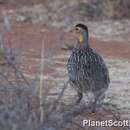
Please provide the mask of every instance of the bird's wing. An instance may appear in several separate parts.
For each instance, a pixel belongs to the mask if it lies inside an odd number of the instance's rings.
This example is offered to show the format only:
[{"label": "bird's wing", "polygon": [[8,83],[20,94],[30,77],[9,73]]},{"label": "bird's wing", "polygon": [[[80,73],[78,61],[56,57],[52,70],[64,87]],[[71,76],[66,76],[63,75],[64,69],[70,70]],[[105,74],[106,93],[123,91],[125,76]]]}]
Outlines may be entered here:
[{"label": "bird's wing", "polygon": [[75,84],[79,86],[82,86],[82,90],[85,86],[86,87],[85,90],[88,87],[89,90],[92,89],[92,91],[100,90],[102,88],[107,88],[110,81],[109,80],[109,75],[108,70],[102,57],[95,52],[91,49],[90,50],[84,51],[76,51],[73,53],[72,54],[68,62],[68,64],[67,66],[70,80]]},{"label": "bird's wing", "polygon": [[93,89],[99,89],[105,87],[107,88],[110,81],[109,77],[109,73],[105,63],[103,59],[100,55],[93,51],[90,51],[87,57],[86,58],[88,59],[84,60],[84,64],[83,64],[85,75],[84,77],[88,77],[94,82],[92,82],[95,88]]}]

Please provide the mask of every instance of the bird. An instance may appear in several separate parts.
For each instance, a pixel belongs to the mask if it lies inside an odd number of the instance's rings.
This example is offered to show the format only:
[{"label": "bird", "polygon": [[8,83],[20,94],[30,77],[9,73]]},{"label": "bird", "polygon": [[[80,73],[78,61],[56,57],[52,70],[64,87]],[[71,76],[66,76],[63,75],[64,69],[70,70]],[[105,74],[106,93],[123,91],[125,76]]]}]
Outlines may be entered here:
[{"label": "bird", "polygon": [[110,81],[109,72],[104,60],[103,60],[102,56],[97,53],[94,49],[90,47],[89,39],[89,35],[88,28],[85,24],[79,23],[80,24],[76,24],[72,30],[70,31],[75,38],[77,42],[76,41],[76,45],[72,50],[70,57],[68,58],[67,67],[68,74],[69,80],[70,85],[77,91],[78,99],[76,102],[76,103],[80,103],[83,98],[84,95],[88,95],[87,96],[89,100],[88,102],[91,104],[92,108],[92,112],[95,112],[96,110],[97,103],[101,101],[101,100],[105,98],[105,93],[107,90],[109,86]]}]

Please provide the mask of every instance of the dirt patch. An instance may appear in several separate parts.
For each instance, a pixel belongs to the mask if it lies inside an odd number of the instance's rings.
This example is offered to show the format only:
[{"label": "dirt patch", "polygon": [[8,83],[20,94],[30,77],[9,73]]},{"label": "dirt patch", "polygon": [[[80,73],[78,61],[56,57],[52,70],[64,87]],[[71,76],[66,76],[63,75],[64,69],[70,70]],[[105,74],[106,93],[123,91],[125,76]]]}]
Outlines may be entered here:
[{"label": "dirt patch", "polygon": [[[69,57],[71,53],[70,51],[66,51],[61,49],[65,44],[75,45],[75,41],[73,37],[69,33],[65,32],[61,29],[46,27],[48,26],[43,26],[31,24],[19,24],[13,26],[13,30],[9,33],[4,34],[4,39],[6,42],[6,46],[10,46],[14,49],[18,63],[17,63],[26,77],[33,79],[39,78],[40,72],[40,57],[42,42],[44,45],[44,84],[49,91],[49,98],[53,98],[57,96],[57,95],[61,90],[64,83],[68,79],[66,68],[66,64]],[[117,105],[122,113],[123,117],[128,118],[129,108],[129,91],[130,81],[129,83],[130,72],[129,68],[130,64],[129,57],[130,59],[130,44],[127,42],[120,42],[110,41],[106,42],[90,37],[90,43],[91,47],[95,49],[97,52],[103,56],[109,68],[111,80],[110,88],[107,93],[107,97],[106,100],[110,100],[113,103]],[[63,100],[68,103],[72,103],[77,96],[75,91],[70,87],[66,91]]]},{"label": "dirt patch", "polygon": [[[11,48],[16,48],[20,51],[19,53],[27,54],[31,50],[30,55],[34,56],[36,52],[36,56],[40,56],[41,45],[43,42],[45,53],[44,51],[45,57],[46,57],[54,55],[57,55],[65,53],[61,48],[65,46],[65,44],[69,44],[70,45],[75,46],[75,41],[73,37],[66,32],[65,32],[61,29],[57,29],[53,27],[51,28],[43,25],[43,26],[32,24],[17,24],[12,27],[13,28],[11,32],[9,33],[4,34],[4,38],[8,45],[10,44],[13,47]],[[128,42],[107,41],[102,41],[99,39],[91,37],[91,34],[90,37],[90,46],[99,52],[100,54],[106,56],[104,57],[121,58],[129,59],[130,57],[130,43]]]}]

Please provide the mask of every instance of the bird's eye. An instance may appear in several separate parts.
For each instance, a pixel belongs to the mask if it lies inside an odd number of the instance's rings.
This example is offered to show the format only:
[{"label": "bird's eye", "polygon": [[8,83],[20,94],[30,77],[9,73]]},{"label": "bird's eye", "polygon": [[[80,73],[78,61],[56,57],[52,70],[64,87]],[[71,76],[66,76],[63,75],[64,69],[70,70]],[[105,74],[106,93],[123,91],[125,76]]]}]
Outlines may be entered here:
[{"label": "bird's eye", "polygon": [[76,27],[75,30],[78,32],[80,32],[80,28]]}]

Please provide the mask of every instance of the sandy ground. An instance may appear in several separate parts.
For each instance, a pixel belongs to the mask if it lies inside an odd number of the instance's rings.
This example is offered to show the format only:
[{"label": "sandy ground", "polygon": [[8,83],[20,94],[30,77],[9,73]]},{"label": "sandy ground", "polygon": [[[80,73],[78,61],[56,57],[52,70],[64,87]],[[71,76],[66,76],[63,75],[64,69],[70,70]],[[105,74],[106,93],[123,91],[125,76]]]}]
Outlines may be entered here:
[{"label": "sandy ground", "polygon": [[[88,21],[86,17],[81,17],[77,9],[77,4],[76,0],[72,0],[70,3],[65,6],[63,1],[57,0],[58,3],[54,5],[55,2],[50,2],[49,6],[45,4],[41,4],[41,0],[34,2],[34,0],[30,0],[30,2],[24,0],[20,0],[13,3],[4,4],[0,4],[0,36],[2,36],[6,46],[13,48],[16,58],[17,63],[20,69],[28,79],[39,79],[40,71],[40,56],[42,44],[44,45],[44,69],[43,73],[44,85],[44,90],[49,98],[55,98],[61,90],[64,84],[68,78],[66,68],[66,64],[69,57],[72,51],[66,51],[61,49],[67,44],[71,45],[75,45],[75,40],[68,32],[69,28],[76,23],[81,21],[88,25],[90,34],[90,46],[94,49],[101,55],[102,55],[109,69],[111,82],[104,101],[112,104],[116,105],[120,112],[122,117],[126,119],[130,118],[130,54],[130,32],[129,28],[130,24],[130,20],[128,19],[119,20]],[[73,103],[77,99],[76,92],[69,86],[64,94],[63,101],[69,104]],[[6,11],[7,15],[8,15],[12,25],[11,27],[11,31],[7,32],[6,33],[3,23],[2,11]],[[38,105],[37,102],[37,98],[33,99],[33,97],[31,97],[33,105],[32,106]],[[99,115],[97,118],[105,118],[106,116]],[[70,15],[76,11],[75,15]],[[4,97],[3,93],[0,93],[1,96]],[[84,115],[84,117],[88,117],[88,115]],[[97,128],[101,130],[105,128]],[[67,4],[70,1],[66,1]],[[59,11],[56,9],[59,8]]]},{"label": "sandy ground", "polygon": [[[72,46],[75,43],[73,37],[69,35],[69,33],[62,31],[64,30],[54,28],[50,28],[46,26],[41,26],[32,24],[18,24],[13,26],[13,30],[9,33],[3,34],[7,46],[12,46],[16,53],[16,57],[19,65],[21,69],[24,73],[26,77],[33,79],[39,78],[40,70],[40,60],[41,44],[44,44],[44,85],[45,89],[49,90],[50,98],[54,98],[58,94],[62,88],[63,84],[67,81],[68,78],[66,68],[67,59],[71,53],[70,51],[66,51],[61,49],[64,45],[70,43]],[[109,89],[108,89],[105,101],[110,102],[117,105],[123,117],[130,118],[130,98],[129,100],[130,93],[130,59],[129,61],[130,55],[130,45],[128,41],[121,43],[122,42],[109,41],[105,42],[95,38],[91,37],[90,42],[91,47],[93,48],[103,56],[109,69],[111,81]],[[75,100],[76,94],[74,90],[69,86],[65,93],[64,100],[71,103]]]}]

